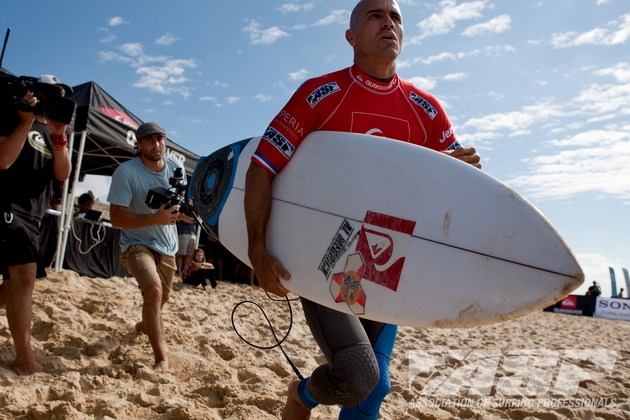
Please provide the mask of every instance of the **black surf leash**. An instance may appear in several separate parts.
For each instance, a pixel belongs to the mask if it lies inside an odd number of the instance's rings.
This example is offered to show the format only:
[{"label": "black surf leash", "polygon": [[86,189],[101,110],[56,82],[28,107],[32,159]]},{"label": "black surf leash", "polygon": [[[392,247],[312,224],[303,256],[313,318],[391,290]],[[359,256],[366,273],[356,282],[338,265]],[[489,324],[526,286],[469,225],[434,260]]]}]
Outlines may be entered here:
[{"label": "black surf leash", "polygon": [[[238,337],[247,344],[255,348],[263,350],[269,350],[278,347],[281,351],[297,376],[301,380],[305,379],[303,376],[282,347],[282,345],[289,335],[293,324],[293,315],[291,301],[297,300],[298,298],[289,299],[286,295],[283,299],[276,299],[270,296],[268,292],[264,292],[270,300],[276,302],[286,302],[288,306],[290,318],[289,323],[289,327],[284,337],[280,341],[271,322],[261,305],[256,302],[249,300],[243,301],[237,304],[234,308],[231,315],[231,320],[233,328]],[[234,318],[236,310],[243,304],[253,304],[261,311],[268,324],[276,343],[275,345],[267,346],[260,346],[252,343],[245,339],[239,332],[235,324]]]}]

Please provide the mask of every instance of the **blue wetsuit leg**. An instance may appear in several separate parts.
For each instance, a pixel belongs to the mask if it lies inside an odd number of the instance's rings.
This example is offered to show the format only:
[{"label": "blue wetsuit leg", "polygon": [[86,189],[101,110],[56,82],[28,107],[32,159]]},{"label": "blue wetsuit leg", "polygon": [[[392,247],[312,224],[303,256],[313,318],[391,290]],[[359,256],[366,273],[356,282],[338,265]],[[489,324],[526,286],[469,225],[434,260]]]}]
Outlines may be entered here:
[{"label": "blue wetsuit leg", "polygon": [[[379,380],[377,386],[367,398],[353,407],[342,407],[339,420],[376,420],[383,400],[389,392],[391,387],[391,383],[388,374],[388,368],[396,337],[398,325],[388,324],[381,324],[383,326],[374,343],[370,337],[378,363],[380,374]],[[370,328],[365,328],[369,336],[370,334]]]},{"label": "blue wetsuit leg", "polygon": [[367,398],[378,384],[380,376],[379,364],[374,351],[374,344],[385,324],[362,320],[356,316],[339,312],[302,298],[302,304],[307,322],[315,340],[325,356],[327,363],[318,367],[307,380],[302,381],[298,393],[303,404],[310,408],[317,404],[332,405],[355,406]]}]

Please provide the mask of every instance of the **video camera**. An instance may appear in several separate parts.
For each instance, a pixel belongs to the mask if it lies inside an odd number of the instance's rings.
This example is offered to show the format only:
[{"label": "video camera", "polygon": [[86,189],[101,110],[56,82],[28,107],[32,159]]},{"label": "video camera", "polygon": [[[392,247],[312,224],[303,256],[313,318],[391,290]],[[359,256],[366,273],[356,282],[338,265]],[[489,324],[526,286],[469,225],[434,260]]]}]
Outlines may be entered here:
[{"label": "video camera", "polygon": [[[71,94],[73,90],[69,87],[64,88],[62,85],[40,82],[38,78],[26,76],[17,77],[2,70],[2,64],[11,29],[8,27],[0,57],[0,112],[5,119],[15,117],[19,118],[16,111],[32,112],[36,115],[41,115],[45,118],[68,125],[72,119],[76,105],[75,101],[64,97],[64,93]],[[33,107],[21,98],[29,91],[38,99],[38,103]]]},{"label": "video camera", "polygon": [[[26,76],[22,76],[18,77],[7,73],[0,73],[0,100],[2,103],[2,109],[6,112],[21,110],[27,112],[32,112],[36,115],[41,115],[45,118],[66,124],[70,123],[72,119],[76,105],[75,101],[68,98],[63,97],[64,91],[62,86],[39,82],[38,78]],[[21,98],[30,90],[39,101],[33,108]]]},{"label": "video camera", "polygon": [[169,179],[169,183],[172,188],[155,187],[149,190],[145,202],[150,207],[154,209],[159,209],[162,205],[167,204],[166,209],[178,205],[180,206],[178,211],[187,215],[188,216],[196,218],[192,203],[187,202],[186,195],[188,184],[184,181],[183,170],[182,168],[176,168],[175,171],[174,176]]}]

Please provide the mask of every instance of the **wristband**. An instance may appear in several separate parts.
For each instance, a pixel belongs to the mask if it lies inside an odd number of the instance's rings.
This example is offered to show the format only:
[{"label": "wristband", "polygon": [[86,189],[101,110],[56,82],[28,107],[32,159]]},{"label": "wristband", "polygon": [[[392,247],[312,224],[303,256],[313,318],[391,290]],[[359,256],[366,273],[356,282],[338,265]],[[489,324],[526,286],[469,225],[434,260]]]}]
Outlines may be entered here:
[{"label": "wristband", "polygon": [[50,136],[50,140],[52,141],[55,151],[63,151],[66,147],[68,143],[68,139],[66,134],[65,133],[61,135],[55,134],[51,134]]}]

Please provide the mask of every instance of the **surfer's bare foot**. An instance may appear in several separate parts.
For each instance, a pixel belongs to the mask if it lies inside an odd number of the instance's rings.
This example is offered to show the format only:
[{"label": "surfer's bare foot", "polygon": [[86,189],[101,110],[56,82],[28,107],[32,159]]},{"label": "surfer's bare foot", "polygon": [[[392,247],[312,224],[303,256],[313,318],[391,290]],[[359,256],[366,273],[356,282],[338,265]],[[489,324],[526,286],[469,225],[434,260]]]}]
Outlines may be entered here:
[{"label": "surfer's bare foot", "polygon": [[146,333],[144,329],[144,325],[143,325],[142,321],[137,323],[136,322],[135,329],[138,333],[144,334]]},{"label": "surfer's bare foot", "polygon": [[282,416],[282,420],[309,420],[311,416],[311,410],[304,406],[300,400],[298,393],[298,387],[300,383],[300,380],[295,380],[289,384],[288,391],[287,400]]},{"label": "surfer's bare foot", "polygon": [[166,373],[169,369],[169,365],[168,360],[163,360],[161,361],[156,363],[153,369],[155,373]]},{"label": "surfer's bare foot", "polygon": [[11,365],[11,369],[21,376],[26,376],[34,374],[40,372],[41,370],[38,364],[34,360],[30,362],[22,363],[15,362]]}]

